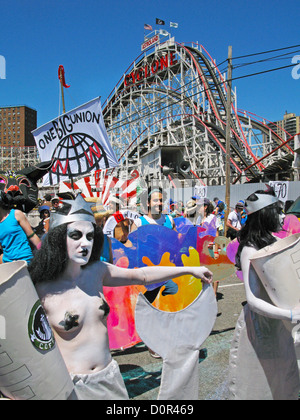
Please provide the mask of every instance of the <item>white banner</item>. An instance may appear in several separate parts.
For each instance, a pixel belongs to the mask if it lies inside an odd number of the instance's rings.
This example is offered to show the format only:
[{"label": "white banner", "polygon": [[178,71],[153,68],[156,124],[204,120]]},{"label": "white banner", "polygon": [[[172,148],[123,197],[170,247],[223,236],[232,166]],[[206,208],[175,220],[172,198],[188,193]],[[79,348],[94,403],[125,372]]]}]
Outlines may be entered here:
[{"label": "white banner", "polygon": [[103,119],[100,98],[97,98],[89,102],[60,116],[46,124],[38,128],[32,132],[37,146],[41,161],[46,161],[51,160],[54,162],[50,171],[44,178],[43,185],[52,185],[57,184],[61,181],[81,176],[100,169],[106,169],[120,166],[110,144]]}]

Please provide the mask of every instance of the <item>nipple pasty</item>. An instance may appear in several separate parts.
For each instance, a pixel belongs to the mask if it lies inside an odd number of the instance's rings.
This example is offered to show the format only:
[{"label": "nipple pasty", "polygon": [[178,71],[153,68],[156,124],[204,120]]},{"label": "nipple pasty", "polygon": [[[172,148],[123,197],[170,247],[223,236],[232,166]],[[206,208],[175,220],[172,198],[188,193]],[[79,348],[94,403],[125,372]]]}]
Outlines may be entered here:
[{"label": "nipple pasty", "polygon": [[67,311],[65,314],[64,319],[64,328],[67,332],[68,331],[74,327],[76,327],[80,324],[78,324],[79,315],[74,315]]},{"label": "nipple pasty", "polygon": [[102,298],[101,293],[100,296],[101,303],[99,307],[99,310],[103,310],[104,311],[104,315],[105,317],[108,316],[109,312],[110,312],[110,308],[108,304],[105,299]]}]

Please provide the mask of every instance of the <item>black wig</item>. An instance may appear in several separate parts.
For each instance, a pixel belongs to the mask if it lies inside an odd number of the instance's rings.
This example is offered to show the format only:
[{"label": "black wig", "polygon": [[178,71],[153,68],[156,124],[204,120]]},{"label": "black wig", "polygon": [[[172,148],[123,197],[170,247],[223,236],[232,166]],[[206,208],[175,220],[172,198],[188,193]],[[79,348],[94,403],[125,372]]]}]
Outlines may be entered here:
[{"label": "black wig", "polygon": [[[246,246],[254,247],[258,250],[263,248],[277,241],[273,234],[273,233],[281,230],[279,215],[282,210],[282,204],[279,200],[278,202],[265,207],[260,210],[248,215],[246,222],[242,229],[238,232],[237,236],[239,244],[238,251],[236,255],[236,265],[240,270],[241,268],[240,258],[243,247]],[[253,202],[258,200],[257,194],[264,194],[275,195],[274,191],[271,189],[267,191],[259,190],[249,196],[246,201],[251,201]]]},{"label": "black wig", "polygon": [[[65,270],[68,261],[67,244],[67,222],[50,230],[44,238],[40,249],[36,253],[29,265],[28,268],[31,278],[34,284],[50,281],[55,281],[60,274]],[[88,263],[81,268],[87,267],[90,264],[100,259],[102,249],[104,240],[102,229],[96,225],[94,225],[95,233],[93,246],[91,256]]]}]

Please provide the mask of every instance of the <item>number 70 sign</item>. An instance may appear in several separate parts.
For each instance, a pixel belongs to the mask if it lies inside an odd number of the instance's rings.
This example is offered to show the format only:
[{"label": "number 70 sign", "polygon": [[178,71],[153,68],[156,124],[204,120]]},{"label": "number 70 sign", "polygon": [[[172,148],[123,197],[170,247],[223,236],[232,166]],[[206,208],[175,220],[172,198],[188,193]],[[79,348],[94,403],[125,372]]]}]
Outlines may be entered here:
[{"label": "number 70 sign", "polygon": [[289,182],[287,181],[270,181],[269,184],[273,188],[278,199],[283,202],[286,202],[288,198],[288,194]]}]

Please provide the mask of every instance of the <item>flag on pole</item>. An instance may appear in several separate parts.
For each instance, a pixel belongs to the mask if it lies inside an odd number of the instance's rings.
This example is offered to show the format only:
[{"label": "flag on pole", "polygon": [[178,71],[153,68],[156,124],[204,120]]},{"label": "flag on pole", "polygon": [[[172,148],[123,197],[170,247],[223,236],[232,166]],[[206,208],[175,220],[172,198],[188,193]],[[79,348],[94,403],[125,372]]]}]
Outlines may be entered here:
[{"label": "flag on pole", "polygon": [[159,30],[159,33],[163,36],[168,36],[169,34],[170,33],[165,30]]},{"label": "flag on pole", "polygon": [[152,26],[148,24],[144,24],[144,29],[147,30],[153,30]]},{"label": "flag on pole", "polygon": [[172,22],[170,22],[170,27],[178,28],[178,23]]},{"label": "flag on pole", "polygon": [[156,18],[156,24],[159,25],[165,25],[165,21],[158,18]]}]

